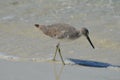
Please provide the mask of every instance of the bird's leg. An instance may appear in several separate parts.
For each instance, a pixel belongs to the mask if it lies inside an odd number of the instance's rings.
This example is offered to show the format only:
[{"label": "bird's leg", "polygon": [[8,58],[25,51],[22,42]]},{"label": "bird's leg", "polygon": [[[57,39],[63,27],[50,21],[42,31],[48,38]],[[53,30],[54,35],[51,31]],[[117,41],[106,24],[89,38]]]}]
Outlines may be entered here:
[{"label": "bird's leg", "polygon": [[56,46],[55,55],[54,53],[53,61],[55,61],[55,58],[58,50],[59,42]]},{"label": "bird's leg", "polygon": [[55,55],[54,53],[53,61],[55,61],[56,56],[58,50],[62,63],[64,64],[62,65],[65,65],[61,52],[59,45],[60,46],[59,42],[56,46]]},{"label": "bird's leg", "polygon": [[63,64],[64,66],[65,64],[65,63],[62,56],[60,47],[59,46],[61,44],[58,44],[58,51],[62,62]]}]

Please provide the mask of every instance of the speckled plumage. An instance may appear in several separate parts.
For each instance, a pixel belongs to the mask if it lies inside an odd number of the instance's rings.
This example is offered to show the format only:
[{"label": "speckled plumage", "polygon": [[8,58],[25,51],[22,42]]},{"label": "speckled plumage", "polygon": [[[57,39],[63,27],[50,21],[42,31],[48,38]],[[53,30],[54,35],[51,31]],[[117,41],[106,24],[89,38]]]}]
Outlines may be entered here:
[{"label": "speckled plumage", "polygon": [[53,38],[62,39],[66,38],[69,39],[75,39],[81,36],[80,35],[80,34],[78,30],[77,30],[73,27],[68,24],[64,24],[59,23],[50,25],[46,25],[42,26],[44,25],[39,25],[39,27],[42,31],[43,33]]}]

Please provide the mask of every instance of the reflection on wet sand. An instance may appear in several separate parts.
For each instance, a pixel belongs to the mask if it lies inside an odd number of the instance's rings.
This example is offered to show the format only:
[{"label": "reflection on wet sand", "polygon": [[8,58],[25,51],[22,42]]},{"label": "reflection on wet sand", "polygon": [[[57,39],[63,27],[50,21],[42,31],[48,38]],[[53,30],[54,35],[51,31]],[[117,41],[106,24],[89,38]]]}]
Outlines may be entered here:
[{"label": "reflection on wet sand", "polygon": [[60,78],[64,69],[65,66],[63,65],[53,64],[53,73],[54,71],[55,80],[60,80]]}]

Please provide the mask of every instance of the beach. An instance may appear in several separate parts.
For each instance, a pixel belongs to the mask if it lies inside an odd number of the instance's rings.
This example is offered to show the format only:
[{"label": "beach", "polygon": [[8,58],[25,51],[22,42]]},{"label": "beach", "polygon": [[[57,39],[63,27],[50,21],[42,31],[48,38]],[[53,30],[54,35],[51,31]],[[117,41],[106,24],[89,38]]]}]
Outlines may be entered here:
[{"label": "beach", "polygon": [[[0,3],[0,67],[0,80],[31,80],[35,79],[44,80],[120,80],[120,75],[119,77],[120,71],[120,37],[119,39],[120,31],[120,26],[119,28],[120,22],[120,1],[118,0],[91,0],[33,0],[4,0],[6,1],[1,0]],[[50,38],[50,37],[45,35],[33,25],[35,24],[42,24],[47,25],[55,23],[65,23],[69,24],[79,30],[82,27],[86,27],[89,31],[89,36],[95,47],[93,50],[88,42],[85,37],[81,37],[75,40],[71,41],[69,40],[61,41],[60,46],[62,54],[66,64],[64,67],[62,64],[59,55],[57,54],[56,61],[52,61],[55,50],[56,45],[60,40]]]},{"label": "beach", "polygon": [[71,66],[70,65],[62,66],[61,64],[49,63],[45,62],[45,63],[26,62],[13,62],[2,60],[0,60],[0,66],[1,64],[0,71],[0,79],[3,80],[31,80],[35,79],[36,80],[40,79],[38,80],[80,80],[78,79],[87,80],[91,80],[89,79],[97,80],[95,79],[100,80],[119,80],[120,78],[119,76],[120,72],[120,71],[117,71],[117,67],[115,70],[115,68],[111,69],[113,68],[94,68],[82,66],[73,66],[75,65]]}]

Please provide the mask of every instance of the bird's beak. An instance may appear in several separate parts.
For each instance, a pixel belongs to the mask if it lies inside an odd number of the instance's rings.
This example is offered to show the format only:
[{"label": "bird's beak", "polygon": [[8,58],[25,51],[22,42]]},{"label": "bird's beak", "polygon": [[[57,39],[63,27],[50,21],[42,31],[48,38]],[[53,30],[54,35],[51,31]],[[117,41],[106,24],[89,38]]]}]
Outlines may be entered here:
[{"label": "bird's beak", "polygon": [[94,49],[95,48],[90,39],[88,35],[86,37],[88,41],[93,48]]}]

